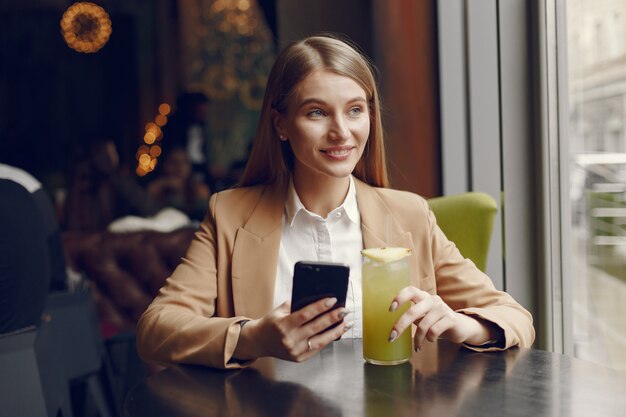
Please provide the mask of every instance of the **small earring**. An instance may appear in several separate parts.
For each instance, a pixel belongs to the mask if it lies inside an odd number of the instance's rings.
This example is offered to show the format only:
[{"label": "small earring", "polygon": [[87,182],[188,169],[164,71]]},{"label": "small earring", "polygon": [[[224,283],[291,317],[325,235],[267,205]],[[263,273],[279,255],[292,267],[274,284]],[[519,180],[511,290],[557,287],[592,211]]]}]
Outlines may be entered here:
[{"label": "small earring", "polygon": [[287,139],[285,135],[281,134],[280,133],[279,138],[281,141],[285,141]]}]

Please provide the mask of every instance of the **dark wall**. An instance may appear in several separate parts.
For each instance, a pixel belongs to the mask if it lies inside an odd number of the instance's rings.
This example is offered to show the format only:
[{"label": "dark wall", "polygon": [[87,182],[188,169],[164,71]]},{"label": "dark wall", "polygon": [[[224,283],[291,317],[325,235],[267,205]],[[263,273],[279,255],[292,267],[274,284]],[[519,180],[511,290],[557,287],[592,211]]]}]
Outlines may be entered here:
[{"label": "dark wall", "polygon": [[376,63],[379,69],[382,98],[385,109],[384,117],[390,176],[393,187],[415,192],[425,197],[433,197],[441,194],[441,175],[439,97],[436,0],[372,0],[374,13],[375,47]]},{"label": "dark wall", "polygon": [[286,0],[276,0],[277,34],[281,43],[300,39],[306,36],[322,32],[332,32],[344,35],[357,44],[369,58],[373,57],[372,36],[372,13],[371,0],[319,0],[314,2]]},{"label": "dark wall", "polygon": [[33,11],[5,12],[0,13],[2,24],[0,34],[0,159],[28,170],[40,178],[50,172],[62,172],[67,169],[74,151],[88,134],[114,138],[124,156],[126,147],[133,146],[138,136],[137,115],[138,102],[137,55],[135,48],[135,27],[133,17],[126,15],[111,15],[114,25],[113,33],[107,44],[95,54],[78,53],[67,46],[61,36],[59,22],[63,12],[53,11]]}]

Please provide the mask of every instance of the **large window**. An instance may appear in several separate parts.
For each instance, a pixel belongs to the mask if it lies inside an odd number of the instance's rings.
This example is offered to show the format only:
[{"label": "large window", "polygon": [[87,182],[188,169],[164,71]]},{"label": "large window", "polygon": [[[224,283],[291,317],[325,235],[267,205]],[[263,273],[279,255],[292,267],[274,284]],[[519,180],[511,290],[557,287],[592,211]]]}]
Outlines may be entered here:
[{"label": "large window", "polygon": [[569,210],[571,219],[570,248],[564,248],[564,257],[569,263],[571,285],[572,343],[574,356],[600,363],[626,372],[626,47],[625,31],[626,0],[566,0],[567,82],[567,111],[569,124],[561,140],[568,140],[564,151],[569,153],[569,201],[562,205],[562,210]]},{"label": "large window", "polygon": [[487,269],[496,285],[510,293],[534,314],[537,337],[534,347],[573,355],[626,372],[626,0],[489,0],[438,0],[439,68],[444,193],[472,190],[491,192],[500,202],[495,250],[489,255],[496,268]]}]

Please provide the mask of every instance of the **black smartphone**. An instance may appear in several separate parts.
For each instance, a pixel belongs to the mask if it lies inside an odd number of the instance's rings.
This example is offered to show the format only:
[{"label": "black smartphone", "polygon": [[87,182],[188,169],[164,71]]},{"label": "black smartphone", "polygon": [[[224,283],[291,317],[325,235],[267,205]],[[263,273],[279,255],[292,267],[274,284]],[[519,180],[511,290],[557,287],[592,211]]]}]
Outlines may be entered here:
[{"label": "black smartphone", "polygon": [[296,311],[315,301],[328,297],[337,297],[337,302],[333,308],[345,306],[349,279],[349,266],[338,263],[319,262],[301,261],[296,263],[294,269],[293,284],[291,304],[291,312]]}]

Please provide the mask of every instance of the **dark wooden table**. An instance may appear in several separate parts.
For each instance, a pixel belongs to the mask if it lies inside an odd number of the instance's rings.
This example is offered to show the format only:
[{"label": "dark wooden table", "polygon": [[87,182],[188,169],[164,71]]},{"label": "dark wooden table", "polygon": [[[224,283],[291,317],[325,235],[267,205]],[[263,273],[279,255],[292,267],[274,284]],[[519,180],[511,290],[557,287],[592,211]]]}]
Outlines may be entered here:
[{"label": "dark wooden table", "polygon": [[232,371],[187,366],[169,368],[148,378],[133,388],[125,399],[124,412],[127,417],[150,416],[243,416],[292,417],[307,416],[415,416],[447,417],[452,416],[626,416],[626,376],[615,371],[584,361],[553,353],[530,349],[516,349],[495,353],[475,353],[450,343],[439,341],[414,354],[410,363],[389,367],[366,364],[362,359],[361,339],[337,341],[309,361],[300,364],[267,358],[257,361],[254,368]]}]

